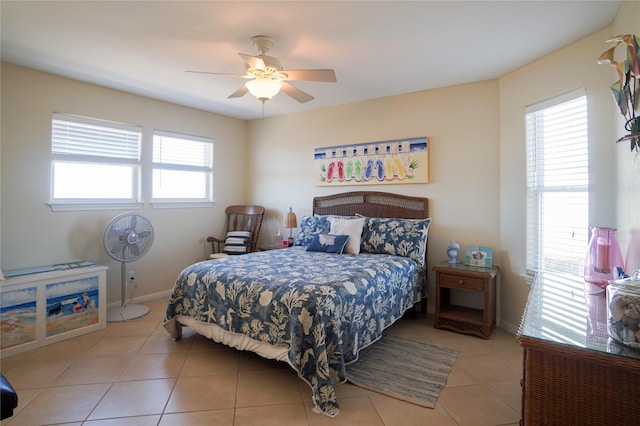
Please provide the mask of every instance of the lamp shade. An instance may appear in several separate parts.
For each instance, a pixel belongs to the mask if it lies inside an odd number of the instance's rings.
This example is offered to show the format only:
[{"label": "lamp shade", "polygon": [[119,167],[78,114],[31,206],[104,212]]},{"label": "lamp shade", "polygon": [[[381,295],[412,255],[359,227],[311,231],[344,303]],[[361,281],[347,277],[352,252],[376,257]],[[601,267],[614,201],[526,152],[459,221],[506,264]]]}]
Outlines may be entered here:
[{"label": "lamp shade", "polygon": [[296,213],[293,213],[291,207],[290,210],[287,214],[285,221],[285,228],[291,229],[292,228],[296,228],[297,226],[297,218],[295,214]]},{"label": "lamp shade", "polygon": [[251,94],[263,102],[270,99],[277,94],[280,90],[282,86],[282,82],[279,80],[260,78],[256,78],[256,79],[248,81],[245,85]]}]

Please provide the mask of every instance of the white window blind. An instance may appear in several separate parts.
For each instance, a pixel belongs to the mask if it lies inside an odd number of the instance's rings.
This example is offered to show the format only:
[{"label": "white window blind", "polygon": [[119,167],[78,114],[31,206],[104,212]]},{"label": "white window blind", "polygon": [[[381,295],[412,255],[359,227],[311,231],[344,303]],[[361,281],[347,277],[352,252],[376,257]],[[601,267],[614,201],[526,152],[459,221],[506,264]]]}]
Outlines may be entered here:
[{"label": "white window blind", "polygon": [[141,128],[131,125],[100,120],[90,118],[56,113],[52,118],[52,166],[51,203],[108,203],[137,202],[139,198],[139,183]]},{"label": "white window blind", "polygon": [[536,272],[581,276],[588,243],[588,206],[589,202],[587,100],[583,89],[527,108],[526,113],[527,167],[527,268],[529,273]]},{"label": "white window blind", "polygon": [[180,134],[162,131],[155,131],[153,138],[153,200],[201,201],[212,202],[213,152],[213,143],[212,139],[196,136]]},{"label": "white window blind", "polygon": [[52,151],[54,158],[88,161],[103,162],[109,159],[119,163],[138,163],[140,155],[141,128],[118,123],[108,122],[70,115],[54,114],[52,122]]}]

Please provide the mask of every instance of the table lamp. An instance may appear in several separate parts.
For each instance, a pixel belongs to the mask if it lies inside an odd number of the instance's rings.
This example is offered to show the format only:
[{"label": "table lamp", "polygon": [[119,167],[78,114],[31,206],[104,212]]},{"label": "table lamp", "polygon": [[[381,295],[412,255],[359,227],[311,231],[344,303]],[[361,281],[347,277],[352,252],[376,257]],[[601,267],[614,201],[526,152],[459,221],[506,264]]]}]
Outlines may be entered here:
[{"label": "table lamp", "polygon": [[292,236],[292,229],[297,227],[297,219],[296,214],[292,212],[292,208],[290,206],[290,210],[287,214],[285,222],[285,228],[288,228],[290,231],[290,235],[288,239],[288,245],[289,247],[293,246],[294,242],[294,240]]}]

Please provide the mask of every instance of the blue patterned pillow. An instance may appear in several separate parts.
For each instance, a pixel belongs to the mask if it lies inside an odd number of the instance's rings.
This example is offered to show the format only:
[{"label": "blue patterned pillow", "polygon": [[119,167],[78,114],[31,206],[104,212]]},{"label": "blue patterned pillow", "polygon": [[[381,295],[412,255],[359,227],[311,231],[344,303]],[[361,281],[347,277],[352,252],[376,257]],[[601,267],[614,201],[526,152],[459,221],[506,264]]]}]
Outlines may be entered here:
[{"label": "blue patterned pillow", "polygon": [[225,242],[223,249],[223,253],[230,255],[237,255],[246,254],[246,248],[245,241],[250,238],[251,231],[228,231],[226,235]]},{"label": "blue patterned pillow", "polygon": [[316,251],[321,252],[342,254],[348,240],[350,236],[345,235],[317,234],[316,234],[309,245],[306,250],[309,251]]},{"label": "blue patterned pillow", "polygon": [[374,254],[391,254],[410,258],[416,261],[420,266],[424,266],[428,232],[431,220],[430,218],[424,219],[375,218],[366,217],[363,229],[361,245],[361,251]]},{"label": "blue patterned pillow", "polygon": [[315,234],[328,234],[330,230],[331,224],[329,221],[327,216],[307,216],[302,219],[297,237],[294,244],[296,246],[309,246]]}]

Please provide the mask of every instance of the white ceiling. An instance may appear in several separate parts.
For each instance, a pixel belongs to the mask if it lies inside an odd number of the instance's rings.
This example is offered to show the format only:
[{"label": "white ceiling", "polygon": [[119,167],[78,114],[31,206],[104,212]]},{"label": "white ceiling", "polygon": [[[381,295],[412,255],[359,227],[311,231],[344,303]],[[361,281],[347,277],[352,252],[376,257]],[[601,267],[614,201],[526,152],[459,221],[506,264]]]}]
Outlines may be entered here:
[{"label": "white ceiling", "polygon": [[236,53],[259,54],[249,39],[255,35],[270,35],[278,41],[269,54],[281,60],[285,69],[334,68],[338,83],[294,82],[295,86],[315,96],[314,100],[301,104],[281,93],[264,105],[264,117],[310,110],[446,86],[497,78],[611,24],[621,1],[342,1],[254,1],[139,1],[2,1],[0,5],[1,23],[1,56],[3,61],[141,95],[243,119],[262,118],[261,103],[249,94],[241,98],[226,99],[247,80],[230,77],[186,73],[185,69],[237,74],[244,74],[244,62]]}]

